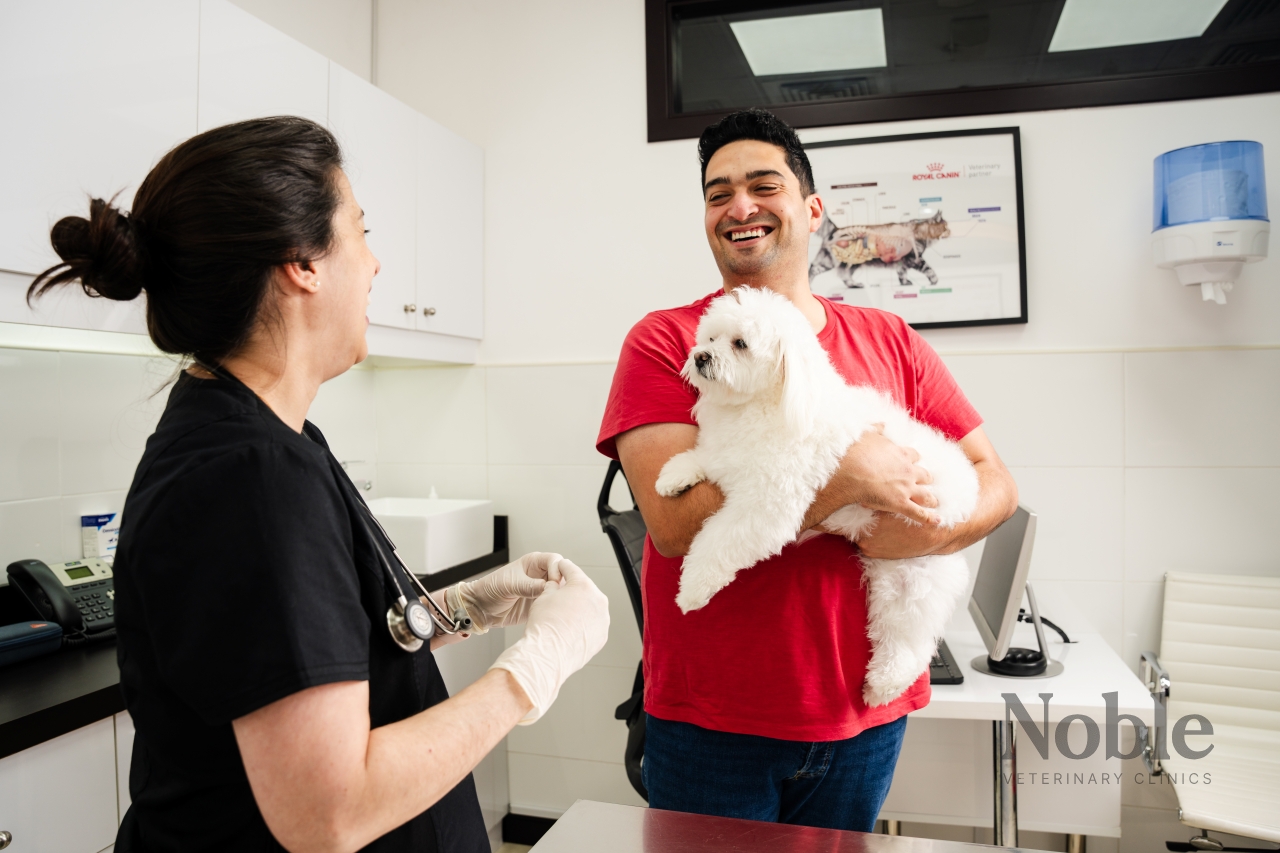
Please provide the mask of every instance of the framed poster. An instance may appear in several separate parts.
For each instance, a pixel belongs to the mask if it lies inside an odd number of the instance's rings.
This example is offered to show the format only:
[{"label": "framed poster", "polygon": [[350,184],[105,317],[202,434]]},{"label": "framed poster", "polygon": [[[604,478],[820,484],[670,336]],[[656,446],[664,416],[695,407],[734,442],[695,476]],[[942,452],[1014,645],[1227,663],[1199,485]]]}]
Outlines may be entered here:
[{"label": "framed poster", "polygon": [[1027,323],[1026,270],[1019,129],[1015,127],[893,136],[806,144],[817,191],[825,206],[822,226],[811,238],[809,277],[813,292],[835,301],[891,311],[916,328]]}]

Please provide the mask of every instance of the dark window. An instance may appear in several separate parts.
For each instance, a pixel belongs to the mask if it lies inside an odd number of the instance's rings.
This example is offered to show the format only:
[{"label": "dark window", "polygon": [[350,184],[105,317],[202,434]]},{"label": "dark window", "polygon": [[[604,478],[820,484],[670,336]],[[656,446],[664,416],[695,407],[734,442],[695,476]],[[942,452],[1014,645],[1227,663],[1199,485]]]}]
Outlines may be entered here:
[{"label": "dark window", "polygon": [[1280,91],[1280,0],[850,0],[822,3],[769,0],[646,0],[650,141],[692,137],[723,114],[746,107],[764,106],[798,127],[1104,105]]}]

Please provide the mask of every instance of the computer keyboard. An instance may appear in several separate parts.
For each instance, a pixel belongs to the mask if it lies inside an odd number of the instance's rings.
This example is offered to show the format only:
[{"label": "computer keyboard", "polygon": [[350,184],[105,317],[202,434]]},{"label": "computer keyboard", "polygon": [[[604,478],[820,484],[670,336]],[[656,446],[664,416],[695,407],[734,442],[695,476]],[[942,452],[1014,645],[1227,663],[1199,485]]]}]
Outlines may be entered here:
[{"label": "computer keyboard", "polygon": [[930,663],[930,685],[944,685],[961,684],[964,680],[963,674],[944,640],[941,640],[935,653]]}]

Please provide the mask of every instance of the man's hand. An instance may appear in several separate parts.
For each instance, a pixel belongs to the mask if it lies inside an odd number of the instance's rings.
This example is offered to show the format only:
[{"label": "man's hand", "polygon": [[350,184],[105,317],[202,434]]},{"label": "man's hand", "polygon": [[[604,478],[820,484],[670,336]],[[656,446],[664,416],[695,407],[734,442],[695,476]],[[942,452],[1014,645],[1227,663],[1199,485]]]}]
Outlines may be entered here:
[{"label": "man's hand", "polygon": [[914,449],[898,446],[882,435],[883,425],[877,425],[876,429],[863,434],[858,441],[849,448],[831,479],[817,494],[805,517],[802,529],[814,528],[842,506],[856,504],[881,512],[896,513],[928,526],[936,525],[936,516],[929,510],[938,504],[928,486],[933,481],[930,473],[918,465],[919,455]]},{"label": "man's hand", "polygon": [[907,520],[896,514],[877,512],[873,529],[859,537],[857,543],[862,556],[872,559],[896,559],[953,552],[950,547],[956,531],[936,525],[924,526]]},{"label": "man's hand", "polygon": [[977,505],[969,520],[951,529],[913,524],[896,515],[878,513],[875,527],[856,541],[863,556],[874,559],[899,559],[936,554],[954,553],[982,539],[1012,515],[1017,506],[1017,486],[980,426],[964,437],[959,443],[978,473],[980,491]]}]

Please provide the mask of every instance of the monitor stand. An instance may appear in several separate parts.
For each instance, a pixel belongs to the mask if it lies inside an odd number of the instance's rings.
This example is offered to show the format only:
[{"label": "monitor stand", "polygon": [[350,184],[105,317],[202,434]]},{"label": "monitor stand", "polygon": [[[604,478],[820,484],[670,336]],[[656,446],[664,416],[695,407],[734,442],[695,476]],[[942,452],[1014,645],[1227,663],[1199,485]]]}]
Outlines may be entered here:
[{"label": "monitor stand", "polygon": [[1039,650],[1020,648],[1010,648],[1002,660],[997,661],[988,656],[981,656],[974,658],[971,664],[976,671],[996,676],[1016,678],[1047,678],[1061,674],[1064,669],[1063,662],[1051,660],[1032,585],[1028,582],[1025,587],[1032,621],[1035,629]]}]

